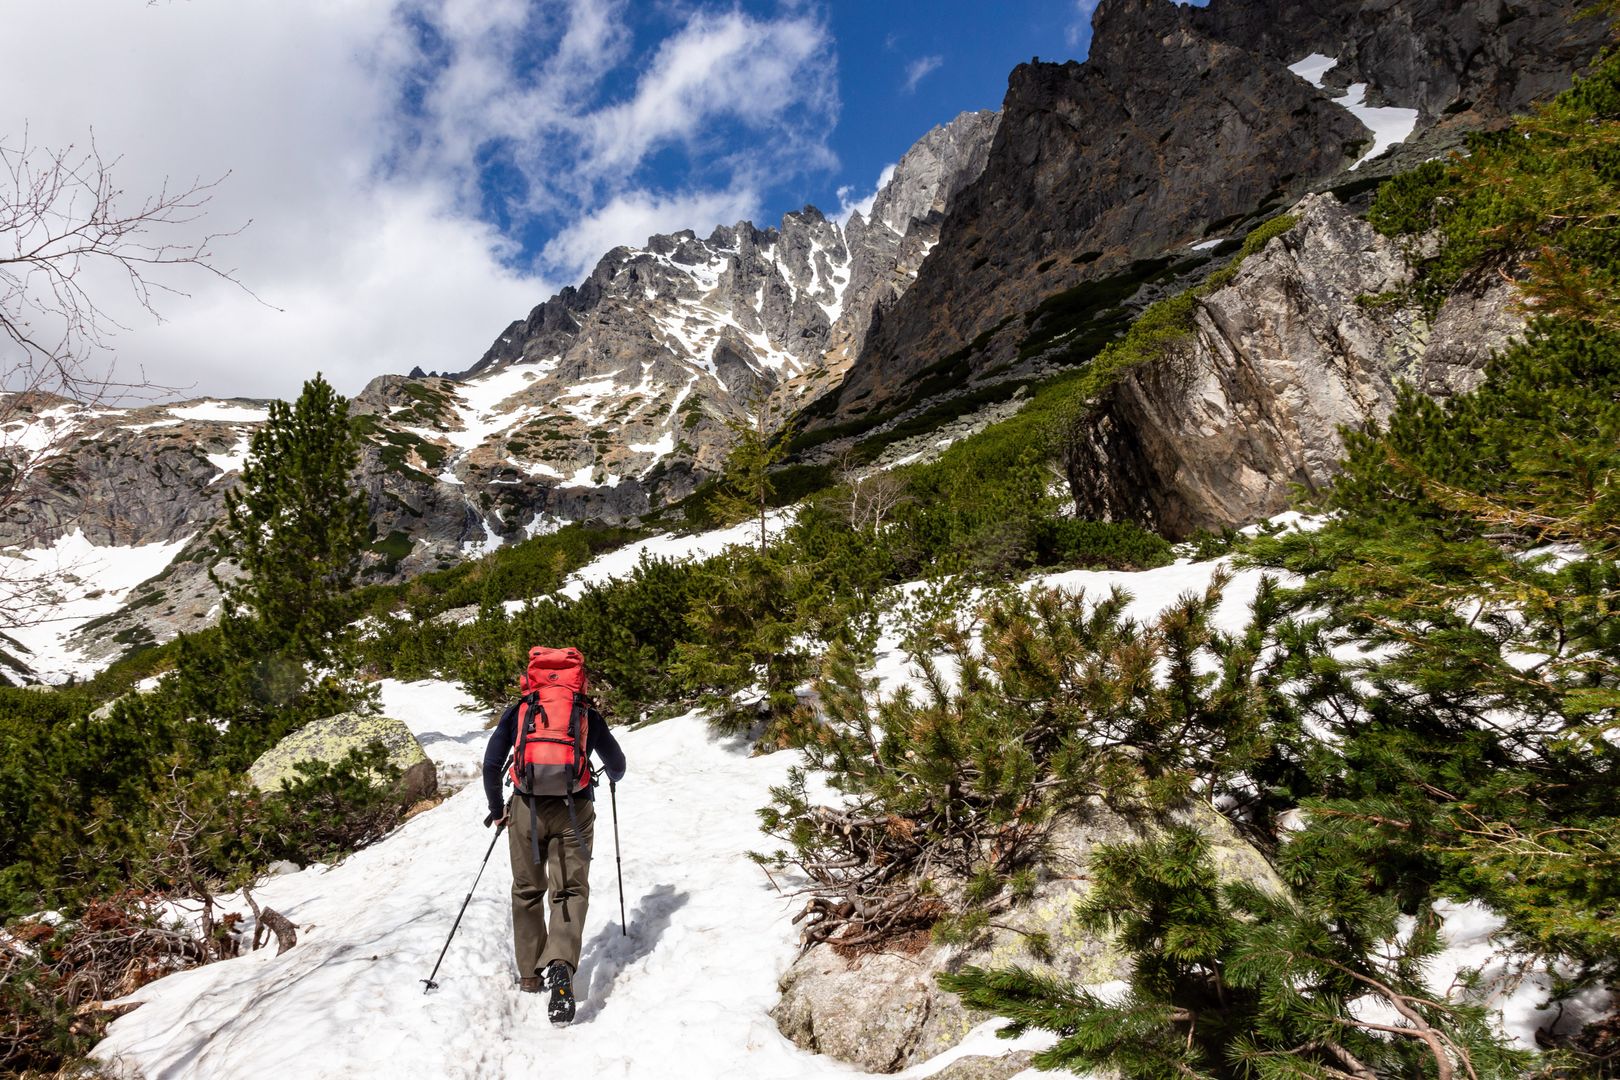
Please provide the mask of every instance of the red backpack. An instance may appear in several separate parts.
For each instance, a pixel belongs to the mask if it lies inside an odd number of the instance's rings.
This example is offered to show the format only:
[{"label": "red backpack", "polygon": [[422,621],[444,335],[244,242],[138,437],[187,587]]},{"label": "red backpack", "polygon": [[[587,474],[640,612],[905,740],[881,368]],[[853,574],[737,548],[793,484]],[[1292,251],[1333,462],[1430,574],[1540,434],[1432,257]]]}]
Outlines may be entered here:
[{"label": "red backpack", "polygon": [[570,796],[589,787],[592,778],[587,758],[588,701],[585,695],[587,680],[583,658],[578,649],[534,647],[529,652],[528,666],[522,682],[510,777],[516,791],[529,795]]}]

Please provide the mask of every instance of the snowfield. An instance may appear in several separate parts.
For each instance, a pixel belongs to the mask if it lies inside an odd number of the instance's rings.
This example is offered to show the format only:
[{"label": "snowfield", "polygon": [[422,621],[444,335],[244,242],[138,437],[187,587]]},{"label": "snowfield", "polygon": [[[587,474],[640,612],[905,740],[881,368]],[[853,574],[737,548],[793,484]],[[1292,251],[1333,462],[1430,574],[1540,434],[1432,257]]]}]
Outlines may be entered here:
[{"label": "snowfield", "polygon": [[138,546],[97,546],[77,528],[46,547],[0,553],[0,580],[24,583],[37,580],[51,583],[51,604],[18,612],[22,624],[8,629],[5,635],[27,652],[20,657],[35,678],[54,684],[93,676],[105,663],[84,659],[71,644],[72,637],[89,621],[119,611],[137,586],[162,572],[185,547],[189,534],[169,543]]},{"label": "snowfield", "polygon": [[[479,773],[491,714],[453,683],[384,681],[383,711],[406,722],[438,765],[449,798],[335,867],[317,866],[268,880],[255,896],[298,924],[299,944],[279,958],[270,948],[161,979],[125,999],[142,1005],[113,1023],[95,1055],[117,1076],[154,1080],[384,1076],[482,1078],[547,1074],[640,1079],[701,1074],[765,1079],[866,1076],[847,1064],[800,1050],[781,1035],[768,1013],[778,999],[777,980],[797,956],[796,898],[779,892],[746,852],[771,847],[754,814],[798,758],[788,753],[754,757],[740,740],[714,740],[697,712],[618,734],[630,767],[618,798],[627,927],[620,924],[609,792],[600,790],[589,925],[575,987],[581,1006],[572,1026],[554,1029],[545,1018],[546,995],[519,994],[511,944],[506,840],[497,842],[430,994],[423,986],[491,842]],[[1444,994],[1463,967],[1483,968],[1496,986],[1505,1030],[1527,1047],[1543,1022],[1544,977],[1506,971],[1491,940],[1500,922],[1475,904],[1445,909],[1448,950],[1430,968],[1434,990]],[[1031,581],[1099,596],[1117,584],[1134,594],[1129,615],[1149,620],[1181,594],[1204,591],[1222,562],[1183,562],[1141,573],[1067,571]],[[603,556],[574,576],[572,588],[628,573],[640,555],[694,558],[746,539],[737,529],[690,537],[660,537]],[[916,1079],[936,1074],[961,1057],[1049,1045],[1039,1033],[1010,1044],[995,1038],[995,1020],[976,1028],[959,1047],[897,1075]],[[874,670],[886,694],[916,679],[891,616]],[[1217,617],[1224,629],[1242,626],[1260,574],[1234,574]],[[1589,1014],[1605,1005],[1593,999],[1575,1010]],[[1315,526],[1290,514],[1294,527]]]}]

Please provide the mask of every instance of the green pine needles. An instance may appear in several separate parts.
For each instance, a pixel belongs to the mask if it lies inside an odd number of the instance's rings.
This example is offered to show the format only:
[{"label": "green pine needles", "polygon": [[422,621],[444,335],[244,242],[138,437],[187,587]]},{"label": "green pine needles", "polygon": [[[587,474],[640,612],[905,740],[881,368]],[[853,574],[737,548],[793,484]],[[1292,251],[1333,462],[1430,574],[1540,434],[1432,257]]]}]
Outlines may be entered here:
[{"label": "green pine needles", "polygon": [[1000,1013],[1013,1022],[1000,1033],[1010,1038],[1032,1029],[1056,1033],[1059,1041],[1034,1057],[1042,1069],[1112,1070],[1133,1080],[1280,1080],[1284,1078],[1504,1078],[1520,1076],[1529,1056],[1506,1048],[1491,1030],[1482,1007],[1439,1000],[1422,982],[1423,962],[1439,951],[1438,920],[1428,913],[1404,921],[1392,902],[1365,901],[1355,913],[1320,903],[1308,881],[1296,895],[1250,883],[1220,882],[1203,835],[1191,828],[1172,827],[1154,840],[1098,848],[1090,862],[1094,889],[1076,912],[1077,923],[1092,933],[1109,936],[1136,961],[1124,992],[1107,995],[1022,969],[990,971],[972,967],[939,980],[973,1008]]},{"label": "green pine needles", "polygon": [[[925,688],[877,701],[853,648],[833,646],[817,684],[821,716],[800,716],[791,736],[806,760],[761,812],[766,830],[785,844],[765,862],[796,865],[814,883],[802,941],[850,948],[877,943],[920,925],[933,925],[940,937],[962,940],[1028,893],[1030,871],[1042,863],[1051,829],[1062,815],[1084,815],[1096,805],[1148,817],[1181,805],[1196,792],[1252,801],[1255,786],[1243,778],[1270,774],[1283,753],[1266,730],[1269,716],[1280,709],[1264,619],[1275,610],[1276,587],[1267,581],[1257,604],[1263,619],[1242,635],[1225,633],[1214,623],[1224,578],[1208,590],[1182,598],[1154,622],[1143,626],[1123,615],[1130,598],[1119,590],[1095,599],[1049,590],[1009,591],[920,628],[907,649]],[[808,795],[807,770],[816,770],[848,798],[840,809],[817,805]]]},{"label": "green pine needles", "polygon": [[253,436],[239,487],[226,494],[225,521],[216,539],[216,554],[236,575],[210,574],[223,593],[219,649],[214,656],[183,655],[182,680],[197,686],[209,714],[230,716],[236,726],[261,729],[252,741],[260,750],[304,721],[373,703],[374,695],[357,678],[358,664],[351,627],[357,609],[352,594],[368,539],[369,517],[367,497],[353,485],[362,442],[350,419],[347,401],[317,374],[294,403],[272,402],[268,422]]}]

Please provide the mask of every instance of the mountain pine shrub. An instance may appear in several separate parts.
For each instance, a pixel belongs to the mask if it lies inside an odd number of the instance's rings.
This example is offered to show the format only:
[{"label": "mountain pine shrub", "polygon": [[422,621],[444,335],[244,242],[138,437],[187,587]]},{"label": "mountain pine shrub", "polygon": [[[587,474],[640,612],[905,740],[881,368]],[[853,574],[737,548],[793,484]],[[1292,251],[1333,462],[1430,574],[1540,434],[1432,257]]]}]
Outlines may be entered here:
[{"label": "mountain pine shrub", "polygon": [[[820,715],[799,714],[790,736],[805,758],[761,813],[765,829],[785,845],[765,860],[798,865],[814,884],[804,941],[860,947],[914,927],[920,910],[947,935],[961,936],[1018,898],[1059,814],[1083,814],[1094,801],[1149,818],[1195,795],[1248,794],[1287,752],[1274,735],[1282,711],[1266,642],[1278,592],[1270,582],[1262,586],[1256,622],[1243,633],[1222,632],[1213,621],[1224,581],[1219,578],[1207,593],[1184,596],[1150,625],[1124,616],[1129,598],[1119,590],[1095,599],[1048,590],[1004,591],[971,612],[920,629],[907,648],[924,687],[876,701],[853,648],[840,644],[830,648],[817,684]],[[846,799],[839,809],[816,805],[809,795],[809,772],[819,772]]]},{"label": "mountain pine shrub", "polygon": [[1423,962],[1441,950],[1437,919],[1427,910],[1405,928],[1396,905],[1387,899],[1353,907],[1320,902],[1307,876],[1297,897],[1248,882],[1221,882],[1200,832],[1173,826],[1156,839],[1097,848],[1089,862],[1094,887],[1074,913],[1079,926],[1096,935],[1108,935],[1135,960],[1125,993],[1109,996],[1019,968],[990,972],[973,966],[939,980],[968,1006],[1008,1016],[1005,1038],[1033,1029],[1055,1033],[1059,1041],[1033,1059],[1039,1069],[1110,1070],[1133,1080],[1226,1080],[1292,1077],[1375,1078],[1520,1077],[1528,1055],[1506,1048],[1479,1006],[1439,999],[1422,983]]},{"label": "mountain pine shrub", "polygon": [[1344,472],[1331,494],[1332,522],[1318,534],[1260,543],[1255,557],[1308,575],[1297,605],[1321,613],[1318,625],[1327,644],[1353,643],[1371,653],[1354,662],[1319,653],[1307,684],[1337,741],[1314,767],[1320,781],[1312,811],[1333,817],[1342,838],[1401,873],[1388,885],[1414,897],[1431,891],[1484,901],[1505,917],[1518,950],[1574,966],[1571,986],[1616,978],[1620,964],[1620,797],[1616,779],[1620,717],[1620,635],[1614,607],[1620,579],[1620,494],[1620,328],[1614,321],[1620,252],[1613,228],[1620,206],[1620,57],[1610,56],[1573,89],[1505,133],[1477,138],[1466,158],[1427,165],[1382,190],[1372,216],[1379,227],[1410,239],[1422,260],[1416,288],[1431,301],[1482,275],[1517,275],[1535,314],[1520,342],[1489,361],[1478,389],[1440,404],[1407,391],[1386,425],[1349,438]]}]

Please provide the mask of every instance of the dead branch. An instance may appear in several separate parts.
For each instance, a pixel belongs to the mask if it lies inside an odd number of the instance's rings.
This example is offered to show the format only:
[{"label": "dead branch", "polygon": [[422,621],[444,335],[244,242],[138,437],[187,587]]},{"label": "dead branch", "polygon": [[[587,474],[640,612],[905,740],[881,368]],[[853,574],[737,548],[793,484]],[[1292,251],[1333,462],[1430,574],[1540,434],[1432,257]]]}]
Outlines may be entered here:
[{"label": "dead branch", "polygon": [[253,913],[256,923],[251,947],[254,951],[258,950],[267,938],[266,931],[273,933],[278,943],[277,956],[281,955],[297,944],[297,926],[272,908],[265,908],[261,910],[251,892],[251,888],[243,888],[243,894]]},{"label": "dead branch", "polygon": [[[0,522],[7,547],[39,548],[55,537],[29,505],[63,468],[72,469],[66,450],[84,416],[109,405],[168,396],[178,388],[156,384],[139,371],[133,379],[116,377],[110,359],[111,341],[125,327],[110,307],[122,287],[138,310],[161,322],[161,299],[189,296],[176,285],[175,272],[200,273],[253,294],[217,259],[214,244],[242,230],[196,234],[208,203],[223,178],[162,185],[146,198],[133,198],[115,180],[121,159],[103,157],[92,134],[87,145],[52,150],[31,144],[25,128],[19,143],[0,142]],[[71,570],[54,565],[30,569],[12,562],[0,564],[0,627],[26,625],[47,615]]]}]

